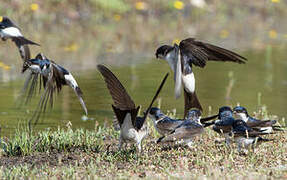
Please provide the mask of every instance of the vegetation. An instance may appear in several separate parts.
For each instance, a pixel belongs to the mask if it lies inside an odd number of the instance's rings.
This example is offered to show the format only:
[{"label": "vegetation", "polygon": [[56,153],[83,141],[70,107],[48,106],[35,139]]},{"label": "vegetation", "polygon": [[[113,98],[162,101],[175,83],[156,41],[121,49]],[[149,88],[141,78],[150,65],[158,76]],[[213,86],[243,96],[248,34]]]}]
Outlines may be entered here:
[{"label": "vegetation", "polygon": [[[274,135],[269,135],[269,138],[276,138],[275,142],[269,142],[258,146],[253,153],[251,149],[248,154],[244,155],[239,154],[233,144],[231,149],[219,140],[221,138],[210,129],[206,129],[205,133],[200,137],[197,138],[193,149],[172,144],[163,144],[159,145],[155,143],[155,138],[158,137],[151,125],[151,120],[148,120],[150,131],[150,135],[144,142],[144,149],[142,153],[137,153],[135,147],[131,145],[125,149],[118,151],[117,146],[119,133],[111,127],[107,127],[95,126],[95,130],[89,130],[79,129],[73,130],[70,123],[64,128],[60,128],[55,131],[47,130],[36,133],[30,133],[24,130],[17,130],[15,136],[9,139],[5,138],[1,140],[2,152],[0,160],[0,176],[2,179],[23,178],[57,178],[61,177],[66,179],[91,178],[122,178],[139,177],[152,178],[156,177],[161,178],[194,178],[198,179],[203,178],[217,179],[221,177],[242,179],[277,178],[287,178],[286,158],[287,150],[287,143],[286,132],[278,133]],[[257,117],[267,117],[266,108],[262,108],[256,113]]]}]

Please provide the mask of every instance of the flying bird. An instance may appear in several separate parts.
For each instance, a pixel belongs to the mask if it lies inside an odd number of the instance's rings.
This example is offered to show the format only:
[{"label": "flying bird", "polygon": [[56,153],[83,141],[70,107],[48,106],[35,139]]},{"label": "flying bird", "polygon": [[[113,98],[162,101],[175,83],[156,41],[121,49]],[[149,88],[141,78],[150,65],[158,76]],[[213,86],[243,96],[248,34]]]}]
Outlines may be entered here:
[{"label": "flying bird", "polygon": [[192,70],[192,65],[204,68],[208,60],[209,61],[226,61],[244,64],[247,60],[246,58],[241,56],[236,53],[226,49],[207,43],[195,40],[194,38],[187,38],[189,39],[182,40],[179,45],[175,44],[172,46],[168,45],[164,45],[160,47],[156,50],[156,58],[166,60],[174,73],[175,89],[175,97],[179,99],[181,92],[181,86],[183,85],[185,103],[185,107],[184,118],[187,114],[188,110],[192,108],[196,108],[202,110],[202,107],[197,97],[195,89],[195,79],[194,74]]},{"label": "flying bird", "polygon": [[87,115],[88,113],[85,103],[83,99],[83,94],[75,79],[70,72],[63,67],[57,64],[53,61],[46,58],[43,54],[39,53],[34,59],[24,61],[22,69],[23,73],[30,70],[32,76],[28,76],[23,89],[28,91],[28,94],[26,98],[27,103],[33,96],[36,91],[37,84],[40,80],[39,88],[41,89],[43,87],[44,91],[41,96],[37,109],[33,117],[36,117],[36,123],[39,118],[41,113],[45,111],[47,106],[48,100],[51,107],[53,106],[54,96],[55,90],[58,94],[60,92],[63,86],[67,85],[71,87],[74,91],[78,98],[82,107]]},{"label": "flying bird", "polygon": [[275,120],[259,120],[250,116],[246,108],[241,106],[237,106],[233,108],[233,112],[236,117],[246,122],[249,127],[254,127],[259,128],[265,132],[279,131],[283,131],[282,127],[280,126],[278,126],[274,125],[278,122]]},{"label": "flying bird", "polygon": [[201,115],[201,111],[196,109],[194,109],[189,111],[186,119],[181,124],[174,128],[174,129],[170,134],[159,139],[158,142],[177,142],[182,143],[186,145],[190,148],[192,148],[193,141],[194,137],[195,137],[203,133],[204,131],[204,127],[201,123],[200,121]]},{"label": "flying bird", "polygon": [[30,55],[30,52],[28,48],[28,45],[36,45],[40,46],[39,44],[25,38],[22,34],[19,27],[14,24],[8,17],[4,17],[0,16],[0,36],[3,41],[5,41],[8,39],[10,39],[15,43],[19,50],[21,56],[23,60],[28,60]]},{"label": "flying bird", "polygon": [[112,106],[114,112],[118,121],[120,128],[119,149],[123,148],[122,147],[123,143],[136,143],[139,152],[141,152],[141,143],[143,139],[147,136],[148,132],[148,128],[146,122],[146,118],[150,111],[153,104],[161,90],[168,76],[168,73],[166,74],[159,87],[149,106],[145,112],[143,117],[138,115],[139,110],[140,106],[136,106],[134,102],[129,95],[124,87],[114,74],[106,67],[103,65],[98,65],[97,68],[104,78],[105,82],[114,102]]}]

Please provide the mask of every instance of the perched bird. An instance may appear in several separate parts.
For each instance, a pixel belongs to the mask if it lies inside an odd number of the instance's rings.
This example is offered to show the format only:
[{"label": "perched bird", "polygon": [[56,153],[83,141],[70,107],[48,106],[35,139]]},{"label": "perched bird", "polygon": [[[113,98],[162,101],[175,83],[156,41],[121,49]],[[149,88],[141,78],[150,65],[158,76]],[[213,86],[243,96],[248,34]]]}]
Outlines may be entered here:
[{"label": "perched bird", "polygon": [[198,136],[199,135],[204,132],[204,128],[200,122],[201,115],[201,111],[194,109],[195,110],[190,110],[188,113],[186,120],[175,128],[170,134],[159,139],[158,142],[174,142],[174,141],[185,144],[190,148],[192,148],[193,141],[194,137]]},{"label": "perched bird", "polygon": [[212,124],[214,124],[213,129],[216,132],[224,135],[226,144],[229,145],[231,140],[229,133],[231,132],[233,123],[235,120],[232,113],[233,112],[231,108],[227,106],[222,106],[224,107],[219,108],[219,113],[213,117],[215,117],[217,116],[219,118],[211,123]]},{"label": "perched bird", "polygon": [[256,144],[263,142],[273,141],[273,139],[265,139],[259,136],[262,135],[270,134],[268,133],[256,130],[248,126],[246,122],[240,119],[241,120],[236,120],[234,121],[232,126],[232,130],[231,134],[233,135],[234,139],[237,144],[238,150],[240,153],[243,149],[243,151],[251,147],[254,149]]},{"label": "perched bird", "polygon": [[149,106],[145,112],[143,117],[138,116],[138,113],[140,106],[136,106],[134,102],[129,95],[122,84],[117,78],[108,68],[103,65],[98,65],[97,68],[104,78],[105,82],[114,102],[112,106],[114,112],[120,125],[120,130],[119,149],[121,149],[123,143],[136,143],[139,153],[141,150],[141,143],[143,139],[147,136],[148,132],[148,128],[145,120],[146,120],[148,114],[153,104],[161,90],[168,76],[168,72],[165,76],[158,89]]},{"label": "perched bird", "polygon": [[236,118],[238,118],[244,121],[249,127],[260,128],[260,130],[261,130],[267,133],[270,132],[274,131],[272,130],[279,131],[283,129],[280,129],[280,126],[275,126],[275,125],[277,121],[275,120],[259,120],[254,118],[250,116],[249,115],[246,108],[241,106],[237,106],[233,108],[233,112]]},{"label": "perched bird", "polygon": [[162,137],[161,137],[156,141],[160,141],[160,139],[167,135],[168,135],[174,131],[174,129],[184,122],[184,120],[180,119],[173,119],[163,113],[160,109],[156,107],[152,107],[149,113],[149,117],[152,119],[154,126],[156,130]]},{"label": "perched bird", "polygon": [[88,112],[86,106],[82,97],[83,95],[82,90],[81,90],[72,74],[64,68],[53,61],[46,58],[43,54],[39,53],[34,59],[24,61],[22,69],[23,74],[28,68],[33,76],[29,76],[24,86],[24,90],[27,90],[30,85],[27,97],[26,102],[31,98],[35,92],[36,87],[39,80],[40,80],[39,88],[43,87],[44,91],[42,95],[36,112],[33,117],[36,117],[36,122],[40,116],[41,112],[45,112],[46,107],[49,100],[51,108],[53,104],[54,93],[55,91],[60,92],[63,86],[67,85],[71,87],[74,91],[78,98],[80,103],[84,110],[87,116]]},{"label": "perched bird", "polygon": [[186,116],[189,109],[194,108],[200,109],[202,112],[202,107],[196,95],[195,88],[195,80],[192,68],[193,65],[198,66],[204,68],[208,60],[209,61],[228,61],[243,64],[247,59],[233,52],[223,48],[210,44],[204,42],[198,41],[193,38],[187,38],[189,39],[182,40],[179,45],[175,44],[172,46],[168,45],[164,45],[160,47],[156,50],[156,58],[162,59],[166,60],[174,73],[175,87],[175,96],[176,98],[180,97],[182,83],[183,85],[185,101],[185,110],[184,117]]},{"label": "perched bird", "polygon": [[16,45],[18,48],[20,52],[20,54],[23,60],[26,59],[26,60],[29,59],[29,58],[25,56],[30,56],[30,52],[28,48],[28,44],[33,45],[38,45],[39,47],[39,44],[25,38],[22,34],[20,30],[8,17],[4,17],[0,16],[0,36],[3,41],[6,41],[7,39],[11,39]]}]

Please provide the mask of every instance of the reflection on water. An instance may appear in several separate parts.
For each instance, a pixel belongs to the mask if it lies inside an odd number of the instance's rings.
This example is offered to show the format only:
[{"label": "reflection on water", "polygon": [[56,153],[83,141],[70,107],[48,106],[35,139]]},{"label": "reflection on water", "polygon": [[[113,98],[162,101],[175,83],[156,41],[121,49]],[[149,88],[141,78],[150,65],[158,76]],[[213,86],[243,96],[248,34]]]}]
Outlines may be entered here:
[{"label": "reflection on water", "polygon": [[[264,52],[252,52],[244,54],[249,60],[247,64],[241,65],[230,63],[209,62],[205,69],[195,68],[196,84],[197,93],[204,108],[204,114],[208,114],[208,107],[211,106],[213,112],[216,112],[219,106],[230,104],[235,105],[239,102],[251,112],[258,108],[258,93],[262,93],[261,103],[267,105],[269,112],[277,115],[281,118],[286,116],[287,76],[286,49],[276,50],[270,47]],[[65,126],[70,120],[75,128],[81,127],[89,129],[93,129],[96,123],[110,122],[113,117],[113,113],[111,108],[112,100],[101,76],[96,70],[88,72],[79,72],[73,73],[76,77],[80,86],[83,90],[85,99],[89,112],[89,119],[81,120],[84,113],[73,91],[69,87],[64,87],[62,92],[58,96],[53,110],[47,112],[45,118],[36,126],[36,130],[42,129],[47,127],[54,128],[58,126]],[[116,74],[136,103],[141,105],[146,108],[154,94],[162,78],[166,72],[171,72],[167,63],[161,60],[142,58],[134,58],[137,63],[133,62],[119,67],[111,67],[112,71]],[[1,83],[0,88],[1,101],[0,106],[0,115],[1,135],[9,135],[13,133],[15,128],[23,126],[35,108],[39,100],[39,96],[29,106],[17,109],[15,105],[16,98],[22,87],[24,79]],[[173,78],[171,73],[160,95],[161,99],[161,106],[164,111],[176,108],[179,117],[183,116],[183,96],[177,100],[174,99]]]}]

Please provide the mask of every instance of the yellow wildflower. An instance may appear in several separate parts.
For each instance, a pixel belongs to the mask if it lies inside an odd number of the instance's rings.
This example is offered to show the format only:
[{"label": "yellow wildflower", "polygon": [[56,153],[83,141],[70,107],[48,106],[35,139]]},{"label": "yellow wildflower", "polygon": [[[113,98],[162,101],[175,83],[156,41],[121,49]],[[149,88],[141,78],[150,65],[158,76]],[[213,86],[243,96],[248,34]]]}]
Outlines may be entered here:
[{"label": "yellow wildflower", "polygon": [[3,20],[3,16],[0,16],[0,22],[4,21]]},{"label": "yellow wildflower", "polygon": [[224,39],[228,37],[230,33],[228,33],[230,32],[226,30],[222,30],[220,33],[220,37]]},{"label": "yellow wildflower", "polygon": [[173,5],[175,6],[173,7],[177,9],[180,10],[184,8],[184,3],[182,1],[178,0],[176,0]]},{"label": "yellow wildflower", "polygon": [[117,14],[115,14],[113,18],[114,18],[115,21],[120,21],[121,17],[121,15]]},{"label": "yellow wildflower", "polygon": [[38,4],[34,3],[33,2],[30,6],[30,9],[33,11],[37,11],[39,8]]},{"label": "yellow wildflower", "polygon": [[274,30],[270,30],[269,33],[269,38],[273,39],[277,38],[277,32],[273,29]]},{"label": "yellow wildflower", "polygon": [[75,43],[72,43],[72,44],[65,47],[64,46],[64,51],[70,52],[74,52],[78,50],[79,46]]},{"label": "yellow wildflower", "polygon": [[10,71],[11,67],[7,65],[3,66],[3,69],[8,71],[9,69]]},{"label": "yellow wildflower", "polygon": [[271,0],[272,3],[279,3],[281,1],[279,0]]},{"label": "yellow wildflower", "polygon": [[172,44],[176,44],[179,45],[180,41],[179,39],[174,39],[172,43]]},{"label": "yellow wildflower", "polygon": [[145,2],[139,1],[140,2],[136,2],[135,7],[137,10],[146,10],[147,8],[147,4]]},{"label": "yellow wildflower", "polygon": [[287,34],[286,34],[284,36],[287,40]]}]

